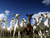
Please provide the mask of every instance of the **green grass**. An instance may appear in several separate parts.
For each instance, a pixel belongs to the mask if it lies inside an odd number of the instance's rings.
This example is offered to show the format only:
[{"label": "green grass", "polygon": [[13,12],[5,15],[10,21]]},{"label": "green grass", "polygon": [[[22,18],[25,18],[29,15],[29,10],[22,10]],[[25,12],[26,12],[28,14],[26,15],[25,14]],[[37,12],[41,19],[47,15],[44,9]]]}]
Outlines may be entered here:
[{"label": "green grass", "polygon": [[[0,36],[0,38],[18,38],[16,35],[15,37],[9,36]],[[26,36],[21,36],[21,38],[30,38],[32,37]],[[39,38],[40,38],[39,34],[38,36],[34,35],[34,37]],[[47,32],[47,38],[50,38],[50,36]],[[42,37],[44,38],[44,36]]]},{"label": "green grass", "polygon": [[[19,38],[15,36],[16,37],[8,36],[0,36],[0,38]],[[21,36],[21,38],[31,38],[28,36]]]},{"label": "green grass", "polygon": [[[7,37],[9,36],[5,37],[1,37],[0,35],[0,38],[19,38],[17,37],[9,37],[11,36]],[[29,37],[24,36],[20,37],[23,38],[31,38],[28,36]],[[36,38],[40,38],[40,36],[36,36]],[[47,36],[47,38],[50,38],[50,36]],[[44,36],[42,37],[44,38]]]}]

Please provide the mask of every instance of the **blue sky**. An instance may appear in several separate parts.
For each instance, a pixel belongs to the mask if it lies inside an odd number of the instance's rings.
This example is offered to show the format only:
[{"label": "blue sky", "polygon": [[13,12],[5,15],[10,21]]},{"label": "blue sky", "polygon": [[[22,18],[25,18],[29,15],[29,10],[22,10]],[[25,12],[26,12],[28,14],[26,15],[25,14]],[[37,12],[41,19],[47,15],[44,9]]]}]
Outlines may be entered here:
[{"label": "blue sky", "polygon": [[[45,0],[0,0],[0,14],[5,14],[3,15],[7,16],[8,22],[7,20],[7,25],[11,25],[9,23],[13,17],[14,18],[16,17],[11,13],[18,14],[16,13],[20,14],[21,12],[21,16],[19,17],[20,19],[19,19],[21,23],[21,19],[23,18],[26,18],[27,19],[27,23],[28,23],[28,16],[27,18],[26,14],[38,14],[40,12],[50,12],[50,0],[48,0],[49,2],[49,3]],[[4,12],[7,10],[11,12],[7,14],[10,14],[8,15],[4,15],[8,13]],[[32,22],[33,18],[31,21],[31,24],[35,24],[33,23]],[[1,16],[0,15],[0,17],[1,17]]]}]

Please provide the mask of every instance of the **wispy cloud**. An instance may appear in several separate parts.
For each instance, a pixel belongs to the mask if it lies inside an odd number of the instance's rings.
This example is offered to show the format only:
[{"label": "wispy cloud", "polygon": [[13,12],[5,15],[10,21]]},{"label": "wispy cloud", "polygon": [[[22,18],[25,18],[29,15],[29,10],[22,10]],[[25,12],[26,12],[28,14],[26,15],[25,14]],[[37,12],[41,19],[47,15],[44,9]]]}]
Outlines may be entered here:
[{"label": "wispy cloud", "polygon": [[43,0],[42,3],[43,3],[47,6],[50,5],[50,0]]},{"label": "wispy cloud", "polygon": [[0,20],[3,19],[7,19],[8,14],[9,16],[10,11],[6,10],[5,9],[5,13],[1,13],[0,16]]},{"label": "wispy cloud", "polygon": [[5,15],[9,15],[10,11],[6,10],[5,11]]}]

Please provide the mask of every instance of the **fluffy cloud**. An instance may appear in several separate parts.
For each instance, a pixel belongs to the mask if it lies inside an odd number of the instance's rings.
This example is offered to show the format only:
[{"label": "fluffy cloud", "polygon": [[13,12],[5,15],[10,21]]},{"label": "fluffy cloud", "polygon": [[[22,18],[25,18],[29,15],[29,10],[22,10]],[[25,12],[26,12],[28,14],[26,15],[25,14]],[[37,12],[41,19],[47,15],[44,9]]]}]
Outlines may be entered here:
[{"label": "fluffy cloud", "polygon": [[6,19],[8,17],[3,14],[0,14],[0,21],[2,19]]},{"label": "fluffy cloud", "polygon": [[44,0],[41,2],[48,6],[50,4],[50,0]]},{"label": "fluffy cloud", "polygon": [[6,10],[5,11],[5,15],[9,15],[10,11]]},{"label": "fluffy cloud", "polygon": [[5,9],[5,14],[2,14],[1,12],[0,16],[0,20],[3,19],[7,19],[8,14],[9,16],[10,11],[6,10]]},{"label": "fluffy cloud", "polygon": [[[40,17],[41,15],[41,13],[48,13],[48,16],[50,15],[49,12],[40,12],[38,13],[33,15],[32,18]],[[32,23],[36,23],[35,22],[34,18]],[[49,17],[49,18],[50,18],[50,17]]]}]

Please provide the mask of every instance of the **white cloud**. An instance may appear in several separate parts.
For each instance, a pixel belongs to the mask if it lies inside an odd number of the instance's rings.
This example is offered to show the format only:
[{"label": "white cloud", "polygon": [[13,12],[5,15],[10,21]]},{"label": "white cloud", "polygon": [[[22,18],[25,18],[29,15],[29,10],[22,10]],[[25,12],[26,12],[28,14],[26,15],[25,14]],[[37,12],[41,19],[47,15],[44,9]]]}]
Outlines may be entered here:
[{"label": "white cloud", "polygon": [[6,10],[5,11],[5,15],[9,15],[10,11]]},{"label": "white cloud", "polygon": [[7,19],[8,14],[9,16],[10,11],[6,10],[5,9],[5,14],[3,13],[0,14],[0,20],[3,19]]},{"label": "white cloud", "polygon": [[0,21],[2,19],[6,19],[8,17],[3,14],[0,14]]},{"label": "white cloud", "polygon": [[[38,13],[33,15],[32,18],[40,17],[41,15],[41,13],[48,13],[49,15],[49,12],[40,12]],[[35,22],[34,18],[32,23],[36,23]],[[49,18],[50,18],[50,17],[49,16]]]},{"label": "white cloud", "polygon": [[48,6],[50,4],[50,0],[44,0],[41,2]]}]

